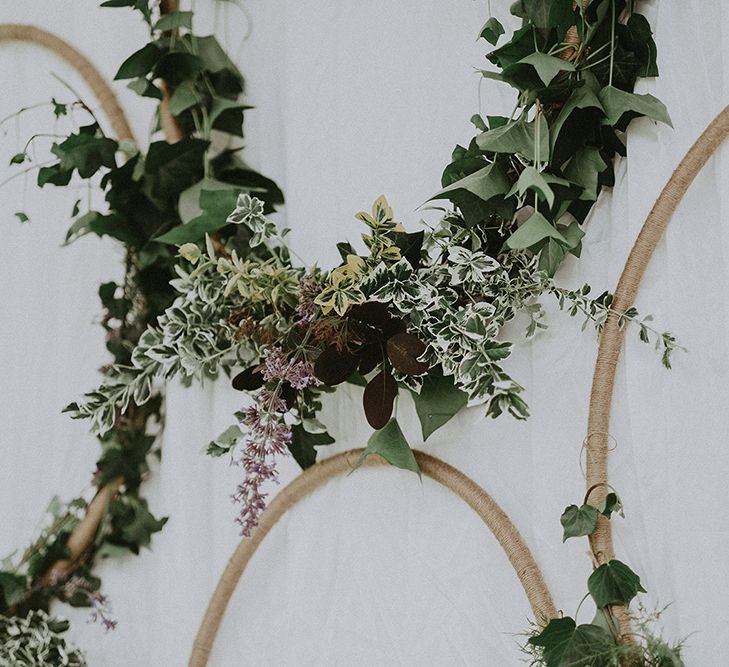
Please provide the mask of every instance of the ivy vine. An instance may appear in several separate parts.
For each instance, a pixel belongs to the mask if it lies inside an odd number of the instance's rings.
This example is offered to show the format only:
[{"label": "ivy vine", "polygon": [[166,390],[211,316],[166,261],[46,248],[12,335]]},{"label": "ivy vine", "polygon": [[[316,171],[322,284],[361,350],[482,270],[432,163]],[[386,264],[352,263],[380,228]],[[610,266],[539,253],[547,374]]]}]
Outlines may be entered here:
[{"label": "ivy vine", "polygon": [[[102,7],[128,7],[140,12],[149,29],[150,41],[121,64],[115,78],[126,82],[135,93],[167,103],[181,134],[175,143],[153,139],[145,150],[129,141],[120,142],[105,135],[87,102],[78,99],[70,104],[52,100],[53,115],[87,119],[74,131],[53,143],[51,163],[35,164],[33,146],[41,135],[34,135],[9,162],[25,170],[37,168],[37,185],[63,187],[80,182],[104,192],[105,210],[85,209],[80,200],[73,205],[72,222],[65,239],[68,244],[89,233],[116,240],[127,250],[124,281],[104,283],[99,289],[107,347],[112,357],[106,373],[117,364],[129,364],[142,332],[161,315],[174,299],[175,251],[169,242],[178,238],[201,240],[230,193],[255,192],[268,213],[284,200],[277,184],[251,168],[241,159],[244,105],[239,99],[244,88],[243,76],[214,37],[194,34],[192,12],[172,10],[161,14],[157,2],[145,0],[108,0]],[[103,435],[92,486],[101,489],[117,480],[122,482],[88,551],[73,565],[71,580],[67,572],[48,578],[53,565],[69,557],[68,540],[89,506],[85,495],[63,503],[55,498],[48,509],[50,523],[18,559],[7,558],[0,569],[0,615],[31,618],[35,610],[46,610],[54,599],[94,609],[95,617],[113,626],[101,609],[100,580],[91,573],[98,559],[137,552],[150,545],[153,534],[161,530],[167,519],[154,517],[141,493],[141,484],[148,475],[150,458],[161,455],[157,439],[162,419],[162,396],[150,386],[144,396],[138,395],[114,415],[113,428]],[[235,225],[217,229],[218,241],[245,248],[249,237]],[[159,108],[153,126],[153,136],[160,128]]]}]

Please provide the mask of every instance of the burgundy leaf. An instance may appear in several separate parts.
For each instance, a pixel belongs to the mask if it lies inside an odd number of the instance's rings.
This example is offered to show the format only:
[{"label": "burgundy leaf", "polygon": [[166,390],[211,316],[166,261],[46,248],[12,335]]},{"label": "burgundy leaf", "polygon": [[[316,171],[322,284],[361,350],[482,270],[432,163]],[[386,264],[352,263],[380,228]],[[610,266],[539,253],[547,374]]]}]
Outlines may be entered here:
[{"label": "burgundy leaf", "polygon": [[358,358],[346,350],[340,351],[334,346],[330,346],[323,351],[316,360],[314,364],[314,375],[323,383],[329,386],[333,386],[345,381],[356,371],[358,363]]},{"label": "burgundy leaf", "polygon": [[389,371],[381,371],[365,387],[363,398],[364,411],[368,422],[372,428],[379,430],[387,424],[392,414],[394,402],[398,392],[397,384]]},{"label": "burgundy leaf", "polygon": [[403,373],[409,375],[420,375],[428,371],[429,365],[425,362],[420,361],[419,358],[426,350],[426,345],[415,336],[408,333],[402,332],[395,335],[388,339],[387,344],[387,351],[388,357],[394,368]]}]

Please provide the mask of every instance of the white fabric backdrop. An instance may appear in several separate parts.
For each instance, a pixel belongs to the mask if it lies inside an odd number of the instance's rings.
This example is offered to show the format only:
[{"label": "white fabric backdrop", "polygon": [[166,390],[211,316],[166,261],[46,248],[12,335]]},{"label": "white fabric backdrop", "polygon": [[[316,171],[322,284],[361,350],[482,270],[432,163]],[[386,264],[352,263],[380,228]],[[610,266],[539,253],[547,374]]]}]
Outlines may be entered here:
[{"label": "white fabric backdrop", "polygon": [[[248,80],[247,159],[282,185],[288,202],[278,221],[293,228],[292,241],[306,261],[334,262],[334,240],[360,235],[353,215],[383,192],[411,230],[419,221],[418,207],[434,190],[454,144],[472,137],[471,113],[511,111],[512,91],[487,80],[480,87],[472,68],[482,66],[483,45],[473,41],[488,12],[485,2],[248,0],[245,15],[233,4],[198,0],[198,31],[215,29],[236,57]],[[512,665],[522,659],[518,647],[530,613],[524,594],[494,539],[467,507],[435,484],[398,471],[364,471],[332,483],[294,509],[264,543],[234,597],[217,643],[212,665]],[[654,352],[630,334],[618,373],[612,430],[619,446],[611,458],[611,480],[625,500],[627,519],[615,521],[617,553],[641,575],[651,606],[673,603],[662,619],[669,637],[688,636],[687,664],[708,666],[729,642],[728,578],[729,524],[724,507],[729,466],[728,357],[729,230],[727,223],[729,155],[725,146],[705,168],[674,218],[645,279],[638,302],[688,348],[666,373]],[[62,406],[98,381],[95,368],[106,360],[95,297],[98,283],[121,275],[119,250],[88,236],[69,248],[59,249],[73,199],[58,192],[35,190],[32,175],[1,187],[2,232],[0,347],[0,555],[26,543],[36,531],[44,508],[53,493],[69,498],[88,482],[97,450],[84,425],[58,414]],[[146,488],[153,509],[172,518],[149,552],[100,567],[120,624],[107,636],[74,611],[73,637],[87,649],[92,666],[183,665],[208,597],[237,539],[229,497],[239,472],[201,456],[201,446],[228,424],[239,399],[224,383],[202,389],[169,388],[163,462]],[[411,404],[401,408],[409,442],[452,463],[485,487],[512,517],[537,557],[559,608],[573,615],[590,570],[584,542],[561,543],[560,512],[585,492],[577,457],[586,429],[587,399],[596,349],[596,337],[562,314],[550,313],[550,330],[516,349],[508,366],[525,386],[533,417],[526,423],[482,420],[478,409],[461,414],[422,445]],[[667,102],[675,130],[644,121],[633,123],[628,139],[630,160],[618,163],[615,193],[604,195],[589,223],[581,262],[570,261],[558,274],[565,286],[589,281],[597,292],[614,287],[630,246],[661,187],[694,138],[729,99],[726,3],[650,1],[640,3],[657,33],[661,78],[639,85]],[[129,11],[97,9],[95,0],[60,3],[0,3],[0,21],[41,24],[81,47],[110,79],[124,56],[144,43],[145,30]],[[66,66],[31,45],[0,45],[0,116],[65,93],[49,71],[86,90]],[[360,414],[358,389],[326,406],[326,421],[339,441],[330,452],[363,445],[369,433]],[[2,125],[0,163],[20,149],[19,138],[47,128],[47,113],[33,112],[20,122]],[[151,106],[117,85],[138,135],[145,138]],[[27,210],[32,222],[21,226],[11,218],[15,210]],[[296,465],[283,461],[283,482],[295,477]],[[509,2],[492,2],[496,16],[506,18]]]}]

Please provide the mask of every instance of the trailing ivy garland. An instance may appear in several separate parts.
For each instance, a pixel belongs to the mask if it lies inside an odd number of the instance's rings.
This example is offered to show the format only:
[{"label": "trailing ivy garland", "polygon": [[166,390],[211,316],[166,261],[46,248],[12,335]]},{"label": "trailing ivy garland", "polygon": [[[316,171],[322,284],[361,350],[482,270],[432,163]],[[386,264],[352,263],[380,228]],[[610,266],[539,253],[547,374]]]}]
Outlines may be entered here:
[{"label": "trailing ivy garland", "polygon": [[[212,207],[242,192],[255,192],[267,212],[284,200],[275,183],[249,168],[240,158],[244,106],[238,99],[243,90],[243,77],[213,36],[196,36],[192,31],[192,12],[175,11],[171,3],[163,3],[162,12],[149,0],[108,0],[104,7],[131,7],[141,13],[150,30],[150,42],[123,62],[115,79],[131,81],[129,87],[141,95],[161,100],[156,124],[174,123],[173,142],[152,141],[145,154],[129,140],[119,143],[103,133],[89,106],[80,100],[68,105],[53,100],[53,110],[57,118],[78,110],[93,120],[52,145],[57,162],[38,168],[38,185],[64,186],[79,179],[104,190],[107,211],[82,210],[80,201],[74,205],[67,243],[89,233],[114,238],[127,248],[124,282],[102,284],[98,292],[105,312],[102,321],[113,363],[103,371],[107,373],[118,364],[129,364],[142,332],[162,314],[173,300],[174,250],[159,237],[172,236],[184,227],[187,239],[200,239]],[[99,527],[93,524],[88,547],[78,554],[69,549],[69,540],[91,509],[83,495],[63,504],[55,498],[49,509],[51,523],[17,560],[6,559],[0,570],[0,615],[21,618],[13,623],[36,623],[35,610],[46,610],[54,598],[79,606],[92,606],[94,616],[108,627],[114,627],[92,569],[97,559],[138,552],[167,521],[152,516],[139,488],[149,471],[148,458],[160,454],[156,439],[162,419],[162,396],[150,386],[114,414],[113,425],[100,439],[102,449],[93,483],[99,490],[95,501],[104,517]],[[234,226],[217,230],[216,239],[239,248],[246,248],[247,235]],[[10,164],[33,167],[30,148],[35,136],[12,159]],[[5,636],[0,636],[1,653],[10,650]],[[218,200],[209,206],[209,193],[216,190]]]},{"label": "trailing ivy garland", "polygon": [[[588,287],[567,291],[551,279],[567,254],[580,255],[583,224],[603,186],[613,185],[613,158],[626,152],[621,136],[631,119],[642,116],[669,123],[665,108],[655,97],[632,93],[637,76],[656,76],[655,47],[647,21],[622,0],[593,0],[575,8],[572,1],[522,0],[511,7],[524,23],[508,42],[486,56],[497,69],[482,74],[514,86],[520,94],[512,117],[473,117],[479,133],[467,148],[457,146],[435,199],[449,200],[454,206],[432,231],[409,233],[397,222],[384,196],[356,217],[366,226],[364,253],[348,243],[339,243],[343,263],[330,272],[293,266],[281,232],[267,216],[267,200],[229,188],[221,193],[206,180],[188,195],[198,216],[183,221],[158,230],[153,243],[179,245],[182,262],[173,285],[180,295],[156,322],[151,319],[130,356],[111,366],[102,385],[70,409],[72,416],[89,418],[102,439],[115,432],[120,415],[149,403],[155,378],[200,378],[239,367],[232,384],[250,395],[254,402],[236,415],[239,421],[208,447],[210,455],[231,455],[244,469],[237,496],[243,533],[249,535],[266,503],[263,483],[276,477],[276,457],[290,452],[304,468],[316,460],[316,447],[333,442],[317,418],[321,393],[347,381],[364,386],[364,413],[375,431],[362,457],[377,453],[399,467],[420,472],[395,416],[396,397],[402,389],[412,392],[425,438],[467,404],[484,404],[489,417],[508,412],[520,419],[529,415],[518,384],[500,365],[513,346],[500,335],[503,325],[524,310],[532,316],[528,335],[545,326],[537,299],[548,292],[573,314],[583,313],[599,327],[611,311],[611,294],[590,299]],[[643,589],[636,575],[623,563],[614,560],[597,568],[587,584],[603,622],[579,626],[571,619],[553,619],[529,640],[538,665],[614,665],[631,650],[630,658],[656,665],[652,639],[637,649],[621,646],[609,613],[610,604],[627,604]],[[123,75],[140,76],[133,85],[148,92],[148,72],[168,78],[158,44],[129,58]],[[623,322],[638,322],[641,340],[656,340],[667,367],[676,344],[671,334],[655,332],[633,309],[617,314]],[[563,515],[566,534],[583,534],[590,511],[575,506]],[[187,99],[178,80],[169,107],[184,116]],[[212,106],[190,122],[201,132],[214,126]],[[504,28],[491,18],[480,35],[495,44]],[[618,509],[618,498],[600,510],[606,517]],[[183,71],[194,50],[177,58]],[[200,177],[210,178],[210,160]],[[172,252],[156,250],[169,261]]]}]

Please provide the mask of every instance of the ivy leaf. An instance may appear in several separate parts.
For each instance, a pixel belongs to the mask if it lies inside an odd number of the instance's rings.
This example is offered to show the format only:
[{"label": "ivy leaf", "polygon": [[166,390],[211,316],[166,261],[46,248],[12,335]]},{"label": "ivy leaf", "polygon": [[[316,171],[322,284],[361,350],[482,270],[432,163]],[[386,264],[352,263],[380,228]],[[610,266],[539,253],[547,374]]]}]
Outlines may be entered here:
[{"label": "ivy leaf", "polygon": [[382,370],[367,383],[363,396],[363,405],[366,418],[370,426],[376,430],[381,429],[387,425],[392,415],[394,403],[398,390],[397,384],[389,370]]},{"label": "ivy leaf", "polygon": [[547,29],[552,26],[551,19],[551,7],[553,0],[521,0],[521,4],[522,10],[528,20],[530,20],[538,29],[543,30]]},{"label": "ivy leaf", "polygon": [[565,248],[552,238],[550,238],[540,252],[539,257],[539,262],[538,266],[539,270],[546,272],[548,276],[553,277],[558,269],[566,254]]},{"label": "ivy leaf", "polygon": [[149,43],[131,55],[122,63],[114,77],[114,80],[118,80],[131,79],[145,76],[153,69],[163,55],[163,51],[154,44]]},{"label": "ivy leaf", "polygon": [[17,164],[21,164],[26,161],[28,157],[26,153],[25,152],[21,152],[16,154],[15,154],[11,159],[9,163],[10,165]]},{"label": "ivy leaf", "polygon": [[116,141],[99,135],[99,127],[95,124],[79,128],[79,133],[72,134],[61,143],[54,143],[51,150],[59,159],[59,170],[72,173],[75,168],[82,178],[89,178],[102,167],[112,168],[116,167],[115,155],[118,145]]},{"label": "ivy leaf", "polygon": [[24,599],[28,591],[28,581],[26,577],[10,572],[4,571],[0,571],[0,610],[6,609],[10,607],[13,607]]},{"label": "ivy leaf", "polygon": [[67,115],[68,111],[67,104],[62,103],[58,102],[55,98],[51,97],[51,103],[53,107],[53,112],[56,118]]},{"label": "ivy leaf", "polygon": [[553,185],[569,187],[572,185],[569,181],[546,172],[541,172],[529,164],[521,173],[518,180],[506,196],[508,197],[518,193],[523,196],[529,190],[535,191],[539,195],[542,200],[547,202],[549,209],[553,207],[555,199],[555,193],[551,186]]},{"label": "ivy leaf", "polygon": [[579,126],[579,130],[583,129],[590,117],[585,118],[585,114],[577,115],[575,111],[592,109],[596,120],[602,117],[603,107],[596,93],[587,84],[574,89],[560,111],[551,129],[551,146],[554,153],[558,142],[569,144],[570,137],[564,137],[565,141],[560,141],[563,128],[567,125],[566,134],[572,134],[572,128]]},{"label": "ivy leaf", "polygon": [[613,86],[607,86],[600,91],[599,98],[605,110],[606,116],[605,123],[612,126],[625,127],[629,121],[638,116],[645,116],[673,127],[664,103],[652,95],[648,94],[639,95],[621,90]]},{"label": "ivy leaf", "polygon": [[534,249],[534,247],[544,243],[546,239],[554,239],[564,245],[569,246],[569,242],[540,212],[534,212],[532,216],[517,229],[506,241],[506,246],[512,249]]},{"label": "ivy leaf", "polygon": [[170,99],[169,110],[174,116],[178,116],[188,109],[194,106],[198,103],[199,99],[194,83],[191,81],[183,81],[175,90]]},{"label": "ivy leaf", "polygon": [[504,34],[505,32],[503,25],[494,17],[490,17],[484,25],[481,30],[479,37],[484,39],[492,45],[496,45],[500,36]]},{"label": "ivy leaf", "polygon": [[58,186],[65,186],[70,182],[72,175],[72,170],[62,170],[59,163],[53,165],[41,167],[38,171],[37,180],[37,184],[40,188],[49,183]]},{"label": "ivy leaf", "polygon": [[412,392],[417,414],[421,425],[423,440],[426,441],[431,434],[445,424],[467,404],[468,395],[455,386],[453,377],[439,376],[428,374],[423,379],[421,389],[419,394]]},{"label": "ivy leaf", "polygon": [[172,86],[178,86],[186,80],[193,79],[206,68],[201,58],[191,53],[181,52],[172,52],[164,55],[157,63],[153,70],[154,78],[162,78]]},{"label": "ivy leaf", "polygon": [[112,516],[112,527],[119,531],[120,536],[134,553],[138,553],[140,547],[150,545],[152,534],[160,531],[167,521],[166,517],[157,520],[149,511],[146,499],[135,496],[126,495],[111,503],[110,512]]},{"label": "ivy leaf", "polygon": [[323,446],[332,444],[336,441],[327,432],[319,433],[311,433],[305,430],[304,425],[294,425],[292,428],[292,439],[288,447],[293,457],[302,469],[306,469],[315,463],[317,455],[316,446]]},{"label": "ivy leaf", "polygon": [[214,35],[199,37],[193,37],[198,56],[205,62],[205,68],[208,72],[215,73],[226,70],[240,75],[236,66],[228,56],[225,51],[220,45]]},{"label": "ivy leaf", "polygon": [[150,23],[151,11],[149,0],[107,0],[100,5],[102,7],[129,7],[140,11],[143,15],[147,23]]},{"label": "ivy leaf", "polygon": [[579,198],[586,201],[595,201],[599,193],[599,176],[608,166],[602,157],[598,148],[591,146],[584,146],[579,148],[564,170],[565,177],[583,188]]},{"label": "ivy leaf", "polygon": [[232,451],[243,436],[243,433],[238,425],[231,425],[221,434],[214,440],[209,443],[205,452],[208,456],[215,457],[220,457]]},{"label": "ivy leaf", "polygon": [[612,663],[611,658],[615,655],[616,645],[611,635],[604,628],[590,624],[584,624],[577,626],[574,620],[569,617],[550,619],[548,624],[540,634],[532,637],[527,641],[530,645],[543,647],[543,659],[546,667],[604,667]]},{"label": "ivy leaf", "polygon": [[557,75],[563,71],[575,71],[574,65],[568,61],[564,60],[560,58],[537,51],[519,60],[516,65],[528,65],[532,66],[545,86],[549,86]]},{"label": "ivy leaf", "polygon": [[611,604],[627,605],[640,592],[646,592],[640,582],[640,578],[625,564],[617,560],[612,560],[597,568],[590,576],[588,580],[588,590],[599,609]]},{"label": "ivy leaf", "polygon": [[245,190],[244,188],[228,189],[204,190],[200,192],[199,204],[202,213],[188,222],[177,226],[156,238],[159,242],[167,244],[178,245],[202,240],[206,233],[211,233],[226,226],[228,217],[235,206],[238,195]]},{"label": "ivy leaf", "polygon": [[14,213],[14,216],[18,219],[20,223],[25,223],[29,221],[29,218],[26,213],[22,212],[23,211],[19,211]]},{"label": "ivy leaf", "polygon": [[598,511],[607,518],[611,518],[611,514],[615,512],[624,517],[622,500],[615,492],[611,492],[607,494]]},{"label": "ivy leaf", "polygon": [[552,0],[549,21],[550,25],[557,29],[557,42],[563,41],[564,36],[571,26],[576,24],[576,17],[575,6],[572,0]]},{"label": "ivy leaf", "polygon": [[127,87],[134,92],[143,97],[147,97],[155,99],[162,99],[162,93],[156,86],[144,77],[140,77],[130,81],[127,85]]},{"label": "ivy leaf", "polygon": [[[478,135],[475,140],[481,150],[490,152],[512,154],[517,153],[529,159],[535,159],[536,153],[536,121],[526,122],[522,120],[518,120]],[[550,134],[546,118],[540,114],[539,160],[548,163],[550,155]]]},{"label": "ivy leaf", "polygon": [[563,536],[563,542],[572,537],[588,536],[594,531],[598,521],[599,513],[596,508],[588,504],[585,504],[580,507],[576,505],[571,505],[567,507],[561,516],[560,521],[564,529]]},{"label": "ivy leaf", "polygon": [[392,418],[383,428],[375,432],[370,438],[366,448],[355,465],[355,469],[361,465],[369,455],[378,454],[391,464],[399,468],[409,470],[421,475],[420,469],[413,452],[403,434],[396,419]]},{"label": "ivy leaf", "polygon": [[452,183],[431,197],[429,201],[436,199],[450,199],[453,194],[462,190],[475,195],[481,200],[488,201],[494,197],[505,194],[509,187],[509,182],[500,165],[495,162],[471,174]]},{"label": "ivy leaf", "polygon": [[643,64],[637,73],[637,77],[654,77],[659,75],[659,71],[657,65],[657,48],[652,35],[652,31],[650,25],[644,15],[632,13],[627,22],[627,32],[630,38],[632,48]]},{"label": "ivy leaf", "polygon": [[[178,212],[180,220],[184,223],[189,222],[203,214],[204,211],[200,204],[201,196],[203,191],[208,192],[227,190],[234,192],[234,195],[230,195],[225,202],[226,206],[230,200],[234,200],[231,210],[235,207],[235,201],[242,188],[239,186],[212,178],[204,178],[181,193],[178,200]],[[205,195],[205,201],[206,207],[210,209],[214,202],[208,199],[212,195]]]},{"label": "ivy leaf", "polygon": [[150,198],[159,202],[164,206],[170,197],[175,197],[203,177],[203,156],[210,142],[199,139],[188,137],[174,144],[169,144],[163,141],[158,141],[151,144],[144,164],[145,182],[145,192]]},{"label": "ivy leaf", "polygon": [[193,11],[179,11],[179,10],[164,14],[154,25],[153,29],[165,32],[170,31],[177,30],[181,28],[192,29],[192,23]]},{"label": "ivy leaf", "polygon": [[412,334],[403,332],[394,335],[387,340],[386,348],[388,357],[394,368],[400,372],[407,375],[421,375],[427,372],[429,366],[427,362],[423,362],[419,358],[426,350],[427,346],[422,341]]}]

